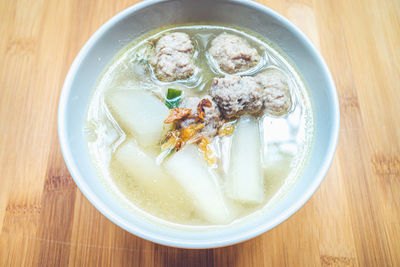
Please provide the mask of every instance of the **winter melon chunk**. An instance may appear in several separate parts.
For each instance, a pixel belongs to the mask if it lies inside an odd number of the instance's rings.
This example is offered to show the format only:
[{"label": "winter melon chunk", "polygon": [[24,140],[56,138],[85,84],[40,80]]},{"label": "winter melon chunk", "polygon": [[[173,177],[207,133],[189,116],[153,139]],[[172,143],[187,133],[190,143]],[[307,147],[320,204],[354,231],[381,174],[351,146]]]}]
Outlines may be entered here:
[{"label": "winter melon chunk", "polygon": [[160,195],[161,197],[166,196],[176,187],[177,183],[169,176],[164,173],[161,167],[156,164],[154,159],[142,150],[141,149],[134,140],[128,140],[123,143],[120,146],[114,154],[116,162],[124,169],[126,173],[130,176],[143,188]]},{"label": "winter melon chunk", "polygon": [[234,130],[231,151],[230,163],[226,183],[226,189],[229,197],[238,201],[246,203],[262,203],[264,199],[263,177],[260,150],[261,146],[258,122],[255,118],[247,116],[240,118],[237,125]]},{"label": "winter melon chunk", "polygon": [[141,146],[150,146],[157,145],[160,141],[163,130],[163,121],[169,116],[169,110],[161,100],[160,100],[149,91],[141,90],[119,90],[108,94],[106,98],[106,103],[111,113],[123,130],[128,132],[135,136]]},{"label": "winter melon chunk", "polygon": [[164,162],[165,169],[169,175],[175,178],[178,182],[186,191],[188,195],[192,197],[194,204],[197,208],[200,215],[209,222],[217,224],[224,224],[230,222],[232,218],[230,211],[228,209],[216,177],[213,173],[208,170],[207,164],[200,154],[197,148],[193,145],[186,145],[183,149],[170,156],[168,160]]}]

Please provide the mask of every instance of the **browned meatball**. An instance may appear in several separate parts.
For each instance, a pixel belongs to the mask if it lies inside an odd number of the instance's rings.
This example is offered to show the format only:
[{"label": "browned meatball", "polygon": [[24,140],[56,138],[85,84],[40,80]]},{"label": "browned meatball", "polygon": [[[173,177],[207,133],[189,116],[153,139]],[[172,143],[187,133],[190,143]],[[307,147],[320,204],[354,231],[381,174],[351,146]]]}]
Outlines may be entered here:
[{"label": "browned meatball", "polygon": [[223,33],[218,36],[211,42],[211,46],[209,50],[209,54],[215,61],[222,70],[226,72],[231,74],[248,70],[254,66],[260,61],[260,57],[256,49],[249,46],[249,44],[242,38],[231,34]]},{"label": "browned meatball", "polygon": [[261,85],[263,89],[263,93],[264,111],[269,114],[277,116],[283,115],[289,112],[292,106],[292,99],[286,75],[281,71],[275,68],[271,68],[255,76],[256,81]]},{"label": "browned meatball", "polygon": [[158,40],[156,44],[154,54],[151,59],[151,63],[154,69],[156,75],[159,80],[171,82],[175,80],[188,78],[193,75],[195,71],[195,67],[192,61],[194,47],[189,37],[186,33],[178,32],[174,32],[165,35]]},{"label": "browned meatball", "polygon": [[253,77],[245,76],[232,76],[230,75],[223,78],[214,78],[210,91],[210,94],[215,102],[216,102],[221,111],[226,118],[230,118],[237,117],[244,114],[257,114],[261,112],[263,105],[263,96],[261,87]]},{"label": "browned meatball", "polygon": [[271,68],[253,77],[249,76],[233,76],[229,75],[222,78],[215,78],[210,89],[210,94],[219,107],[225,118],[231,118],[240,116],[244,114],[260,115],[264,113],[276,116],[281,116],[288,113],[291,109],[292,105],[292,99],[286,75],[281,71],[277,69]]}]

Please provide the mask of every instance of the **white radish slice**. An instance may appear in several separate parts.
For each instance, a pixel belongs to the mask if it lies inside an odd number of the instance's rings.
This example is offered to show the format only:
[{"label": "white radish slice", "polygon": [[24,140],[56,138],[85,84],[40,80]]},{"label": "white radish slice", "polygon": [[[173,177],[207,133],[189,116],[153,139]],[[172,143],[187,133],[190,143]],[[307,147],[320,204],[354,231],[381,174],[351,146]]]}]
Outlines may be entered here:
[{"label": "white radish slice", "polygon": [[178,182],[186,191],[188,195],[192,197],[194,204],[203,218],[212,223],[219,224],[226,224],[232,220],[231,214],[226,204],[215,174],[208,170],[207,164],[200,154],[197,148],[193,145],[186,145],[182,150],[170,156],[170,158],[164,162],[165,169],[169,175],[175,178]]},{"label": "white radish slice", "polygon": [[157,145],[162,137],[163,129],[163,121],[169,116],[169,109],[155,96],[151,92],[142,90],[121,90],[110,93],[106,99],[107,105],[111,113],[119,124],[124,130],[129,132],[136,137],[136,138],[142,147]]},{"label": "white radish slice", "polygon": [[140,148],[134,140],[127,140],[119,146],[114,155],[117,162],[126,172],[130,176],[141,186],[145,189],[158,194],[161,196],[167,196],[170,192],[176,188],[177,184],[174,179],[164,173],[163,169],[155,163],[155,159],[154,159],[143,151]]},{"label": "white radish slice", "polygon": [[230,167],[229,167],[226,184],[227,195],[231,198],[246,203],[261,203],[264,199],[264,194],[263,179],[260,150],[261,148],[258,121],[254,118],[246,116],[239,119],[234,131],[231,149]]}]

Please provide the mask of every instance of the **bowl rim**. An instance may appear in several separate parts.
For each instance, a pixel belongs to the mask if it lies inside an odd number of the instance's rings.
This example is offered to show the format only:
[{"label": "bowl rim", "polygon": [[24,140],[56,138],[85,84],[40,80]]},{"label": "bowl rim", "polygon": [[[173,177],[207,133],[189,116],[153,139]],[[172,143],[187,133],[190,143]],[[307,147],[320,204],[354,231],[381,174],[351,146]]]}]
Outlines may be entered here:
[{"label": "bowl rim", "polygon": [[84,58],[103,33],[126,16],[139,10],[166,0],[147,0],[135,4],[121,11],[105,22],[89,39],[81,49],[71,65],[64,82],[60,96],[57,121],[58,121],[58,135],[62,153],[64,160],[71,175],[80,190],[93,206],[111,221],[123,229],[141,238],[163,245],[181,248],[190,248],[194,249],[205,248],[214,248],[227,246],[239,243],[255,237],[273,228],[286,220],[302,207],[311,197],[317,189],[326,175],[333,160],[338,142],[340,122],[340,113],[338,97],[334,81],[327,65],[325,61],[320,53],[306,35],[291,22],[282,15],[268,7],[254,1],[228,0],[228,2],[244,5],[255,9],[274,17],[288,28],[299,38],[305,43],[318,61],[322,67],[323,72],[327,78],[329,90],[327,91],[332,102],[334,109],[332,125],[332,135],[323,164],[319,167],[314,179],[310,186],[301,195],[298,199],[270,222],[245,232],[241,232],[227,239],[216,241],[199,241],[174,239],[172,240],[146,230],[127,224],[98,198],[96,194],[90,190],[84,182],[72,156],[71,148],[68,144],[66,133],[68,128],[66,124],[67,110],[67,102],[71,93],[72,83],[77,72]]}]

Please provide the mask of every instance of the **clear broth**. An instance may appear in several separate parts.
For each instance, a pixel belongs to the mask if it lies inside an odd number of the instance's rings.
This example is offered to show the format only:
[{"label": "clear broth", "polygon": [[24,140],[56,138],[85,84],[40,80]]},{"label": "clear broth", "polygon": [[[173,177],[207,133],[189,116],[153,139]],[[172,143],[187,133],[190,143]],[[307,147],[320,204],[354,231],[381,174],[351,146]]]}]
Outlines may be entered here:
[{"label": "clear broth", "polygon": [[[312,145],[314,129],[314,120],[310,98],[304,83],[296,70],[275,46],[264,38],[246,30],[233,27],[210,25],[187,24],[178,26],[171,26],[153,31],[137,39],[117,54],[98,81],[89,105],[85,130],[89,152],[93,162],[102,180],[118,198],[135,212],[153,221],[164,223],[193,226],[206,226],[211,224],[199,217],[190,198],[177,183],[176,190],[169,195],[168,199],[162,199],[152,192],[143,188],[119,166],[112,154],[125,139],[135,137],[123,131],[109,111],[105,103],[107,94],[116,90],[130,90],[143,89],[150,90],[159,95],[164,97],[167,88],[177,88],[184,91],[184,96],[201,96],[206,95],[214,77],[219,77],[225,74],[211,64],[206,52],[212,39],[222,32],[232,33],[246,39],[253,47],[257,48],[262,59],[256,67],[239,75],[253,75],[268,67],[276,67],[285,72],[289,79],[289,83],[294,102],[294,106],[290,113],[282,117],[263,116],[259,120],[262,131],[263,145],[260,149],[263,165],[265,202],[256,205],[242,204],[233,201],[239,212],[237,217],[233,223],[260,209],[266,209],[283,196],[300,175]],[[165,33],[175,31],[186,32],[191,38],[195,45],[196,51],[194,55],[195,63],[201,70],[188,80],[165,83],[157,80],[143,53],[150,48],[150,42]],[[152,155],[156,156],[158,152],[157,148],[150,148],[145,151]],[[223,148],[218,151],[222,156],[228,154]],[[222,164],[217,172],[223,173],[223,169],[227,167]],[[223,184],[223,176],[219,182]],[[229,143],[229,139],[222,141]]]}]

